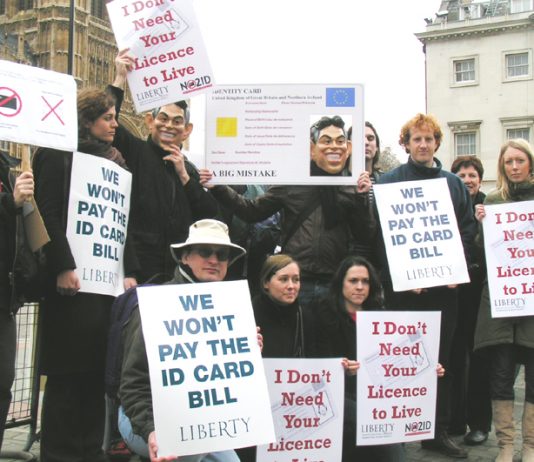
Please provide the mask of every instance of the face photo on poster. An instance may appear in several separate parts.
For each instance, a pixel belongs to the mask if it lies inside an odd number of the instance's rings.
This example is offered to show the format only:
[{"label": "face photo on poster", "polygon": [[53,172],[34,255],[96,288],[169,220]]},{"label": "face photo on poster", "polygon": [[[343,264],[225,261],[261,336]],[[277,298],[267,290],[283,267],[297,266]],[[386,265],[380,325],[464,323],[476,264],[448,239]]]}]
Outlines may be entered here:
[{"label": "face photo on poster", "polygon": [[310,176],[351,176],[352,168],[352,144],[348,138],[348,130],[352,125],[352,116],[348,114],[339,115],[327,114],[314,114],[310,116]]}]

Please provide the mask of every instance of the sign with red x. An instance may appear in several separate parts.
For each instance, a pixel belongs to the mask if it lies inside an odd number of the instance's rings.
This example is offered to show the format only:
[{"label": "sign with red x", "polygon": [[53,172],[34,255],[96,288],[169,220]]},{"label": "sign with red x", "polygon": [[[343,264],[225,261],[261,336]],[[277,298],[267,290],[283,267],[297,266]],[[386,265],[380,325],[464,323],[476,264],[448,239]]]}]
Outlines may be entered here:
[{"label": "sign with red x", "polygon": [[12,62],[0,60],[0,141],[2,140],[69,151],[77,151],[78,136],[76,98],[77,90],[76,82],[72,76]]},{"label": "sign with red x", "polygon": [[51,114],[54,114],[58,121],[63,125],[65,125],[65,124],[56,110],[63,102],[64,100],[62,99],[53,106],[51,105],[47,99],[43,96],[41,96],[42,100],[45,102],[49,109],[49,111],[45,114],[41,120],[42,121],[43,121],[48,118]]}]

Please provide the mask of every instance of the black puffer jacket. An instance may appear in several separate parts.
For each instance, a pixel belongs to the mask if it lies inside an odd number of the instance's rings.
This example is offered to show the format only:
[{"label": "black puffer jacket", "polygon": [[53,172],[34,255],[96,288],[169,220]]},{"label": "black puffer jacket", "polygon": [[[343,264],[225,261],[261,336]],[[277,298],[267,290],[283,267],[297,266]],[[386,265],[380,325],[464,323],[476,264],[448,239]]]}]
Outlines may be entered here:
[{"label": "black puffer jacket", "polygon": [[0,193],[0,314],[9,314],[15,312],[18,307],[15,298],[10,280],[10,273],[12,272],[15,252],[16,218],[17,210],[15,206],[13,195],[13,188],[14,180],[9,171],[13,167],[18,165],[19,161],[0,151],[0,180],[2,184],[2,190]]},{"label": "black puffer jacket", "polygon": [[[217,201],[199,184],[199,175],[194,165],[186,160],[186,168],[191,180],[183,186],[172,164],[163,160],[168,153],[155,144],[150,137],[146,140],[139,139],[121,125],[117,129],[113,144],[123,155],[132,174],[132,183],[129,234],[132,238],[140,268],[138,282],[144,282],[156,274],[166,273],[171,278],[175,265],[169,249],[170,244],[185,241],[188,235],[190,225],[199,219],[215,217],[218,212]],[[117,99],[117,113],[119,113],[123,92],[118,88],[109,85],[108,89]]]},{"label": "black puffer jacket", "polygon": [[331,192],[335,190],[338,211],[335,226],[328,228],[325,224],[325,217],[321,204],[321,194],[324,189],[316,186],[273,186],[263,195],[255,199],[246,199],[227,186],[217,186],[211,191],[218,201],[245,222],[257,222],[265,219],[279,211],[283,211],[281,230],[283,243],[288,235],[302,210],[307,208],[308,201],[315,201],[316,206],[304,219],[298,228],[288,239],[283,251],[297,260],[301,268],[302,276],[321,277],[325,280],[329,280],[339,264],[347,254],[351,237],[355,235],[360,236],[365,241],[371,239],[375,231],[375,222],[370,209],[366,194],[357,194],[355,187],[341,187],[331,186]]}]

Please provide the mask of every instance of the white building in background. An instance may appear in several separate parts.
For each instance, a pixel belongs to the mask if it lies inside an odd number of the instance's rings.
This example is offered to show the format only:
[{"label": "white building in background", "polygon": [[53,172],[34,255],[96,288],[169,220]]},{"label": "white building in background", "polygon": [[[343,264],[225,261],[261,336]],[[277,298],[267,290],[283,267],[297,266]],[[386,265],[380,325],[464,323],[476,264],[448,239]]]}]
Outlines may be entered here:
[{"label": "white building in background", "polygon": [[506,139],[522,137],[534,144],[534,90],[533,67],[534,29],[534,0],[443,0],[435,18],[427,18],[426,32],[415,34],[424,45],[426,57],[426,86],[427,112],[436,115],[444,130],[444,140],[437,155],[447,168],[457,155],[477,155],[482,159],[485,169],[484,182],[493,182],[496,177],[498,153],[501,145]]}]

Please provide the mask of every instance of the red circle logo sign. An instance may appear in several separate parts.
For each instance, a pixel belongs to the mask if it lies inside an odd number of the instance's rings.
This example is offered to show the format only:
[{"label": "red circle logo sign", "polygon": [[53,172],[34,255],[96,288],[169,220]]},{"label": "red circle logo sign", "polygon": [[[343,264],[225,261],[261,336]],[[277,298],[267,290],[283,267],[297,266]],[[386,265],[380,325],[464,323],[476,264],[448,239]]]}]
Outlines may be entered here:
[{"label": "red circle logo sign", "polygon": [[19,114],[21,110],[22,106],[22,101],[18,93],[14,90],[10,88],[6,87],[0,87],[0,116],[13,117]]}]

